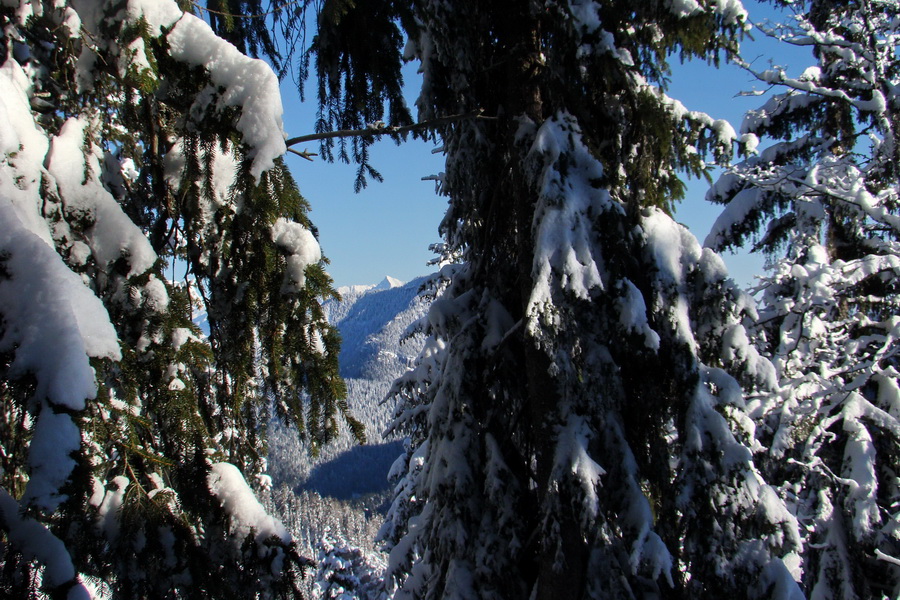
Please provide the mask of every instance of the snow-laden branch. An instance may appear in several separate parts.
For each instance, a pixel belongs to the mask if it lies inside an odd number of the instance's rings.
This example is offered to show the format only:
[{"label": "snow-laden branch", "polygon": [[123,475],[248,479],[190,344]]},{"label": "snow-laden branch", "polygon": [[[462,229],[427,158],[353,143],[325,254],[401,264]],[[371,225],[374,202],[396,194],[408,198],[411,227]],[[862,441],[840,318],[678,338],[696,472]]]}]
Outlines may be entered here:
[{"label": "snow-laden branch", "polygon": [[761,23],[753,23],[754,27],[768,37],[783,43],[799,47],[819,47],[828,49],[833,52],[842,51],[852,51],[856,56],[861,56],[870,62],[874,62],[875,58],[871,53],[868,48],[861,44],[836,35],[827,35],[823,32],[812,30],[805,31],[801,34],[796,34],[790,30],[786,33],[779,32],[780,28],[773,28]]},{"label": "snow-laden branch", "polygon": [[876,548],[875,554],[877,559],[887,562],[896,566],[900,566],[900,559],[887,554]]},{"label": "snow-laden branch", "polygon": [[847,94],[844,90],[831,88],[818,84],[810,79],[788,77],[782,69],[772,69],[760,72],[752,68],[749,63],[741,59],[736,59],[736,64],[745,70],[760,81],[770,85],[781,85],[793,90],[825,98],[830,98],[844,101],[860,111],[882,113],[886,110],[887,100],[881,91],[873,88],[871,100],[856,99]]},{"label": "snow-laden branch", "polygon": [[[844,191],[832,185],[819,183],[819,168],[814,169],[806,178],[796,177],[794,169],[783,168],[774,173],[754,175],[746,172],[740,179],[755,189],[775,191],[790,183],[804,190],[804,196],[818,196],[835,200],[857,208],[866,216],[896,232],[900,232],[900,216],[894,215],[885,207],[885,203],[896,198],[897,190],[893,187],[886,188],[876,196],[867,190],[858,178],[848,190]],[[735,197],[714,224],[704,244],[712,247],[716,245],[717,236],[721,237],[730,225],[747,215],[757,202],[757,195],[746,193]]]},{"label": "snow-laden branch", "polygon": [[34,519],[22,515],[19,504],[6,490],[0,488],[0,528],[5,531],[9,542],[29,560],[36,560],[44,567],[43,576],[44,584],[49,588],[57,590],[67,590],[66,600],[89,600],[91,596],[79,580],[70,555],[64,543],[49,531],[46,526]]},{"label": "snow-laden branch", "polygon": [[785,180],[810,190],[824,197],[830,197],[854,206],[858,208],[875,221],[888,225],[900,232],[900,217],[892,214],[882,205],[873,202],[873,196],[861,186],[857,188],[855,194],[847,194],[828,186],[789,176]]}]

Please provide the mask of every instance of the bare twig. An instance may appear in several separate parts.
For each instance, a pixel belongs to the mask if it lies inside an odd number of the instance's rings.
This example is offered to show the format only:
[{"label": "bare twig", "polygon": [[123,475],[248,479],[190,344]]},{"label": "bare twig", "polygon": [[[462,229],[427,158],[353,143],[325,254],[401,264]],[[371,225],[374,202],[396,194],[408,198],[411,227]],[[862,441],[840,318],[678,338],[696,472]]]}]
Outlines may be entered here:
[{"label": "bare twig", "polygon": [[319,155],[316,153],[310,152],[306,150],[300,151],[296,150],[292,148],[288,148],[287,151],[299,156],[311,162],[312,162],[314,157]]},{"label": "bare twig", "polygon": [[304,0],[291,0],[283,3],[264,13],[248,15],[238,14],[215,10],[202,5],[198,2],[192,0],[191,3],[198,11],[217,15],[230,18],[257,19],[266,17],[277,13],[292,5],[302,2]]},{"label": "bare twig", "polygon": [[495,120],[497,117],[487,117],[482,115],[481,109],[472,112],[433,119],[403,126],[389,126],[382,124],[375,124],[363,129],[341,130],[304,135],[288,139],[285,145],[290,146],[306,142],[336,138],[351,137],[371,137],[387,135],[391,136],[400,135],[413,131],[432,129],[439,126],[470,119],[485,120]]}]

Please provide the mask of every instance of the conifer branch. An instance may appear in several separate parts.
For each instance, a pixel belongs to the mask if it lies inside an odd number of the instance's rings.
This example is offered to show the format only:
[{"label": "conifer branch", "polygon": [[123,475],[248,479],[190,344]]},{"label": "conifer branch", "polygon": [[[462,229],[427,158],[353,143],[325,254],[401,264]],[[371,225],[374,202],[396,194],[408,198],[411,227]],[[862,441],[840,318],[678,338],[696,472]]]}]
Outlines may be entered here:
[{"label": "conifer branch", "polygon": [[[152,454],[133,445],[127,444],[118,440],[114,440],[114,443],[122,448],[139,456],[146,460],[168,467],[172,467],[177,466],[175,462],[157,455]],[[126,462],[126,466],[130,471],[131,469],[130,465]],[[137,482],[137,475],[132,474]]]},{"label": "conifer branch", "polygon": [[193,7],[199,11],[220,16],[229,18],[250,19],[255,19],[264,18],[280,12],[290,6],[303,2],[303,0],[291,0],[279,5],[268,11],[262,13],[249,15],[239,14],[211,9],[203,5],[196,1],[190,0]]},{"label": "conifer branch", "polygon": [[876,559],[884,561],[897,566],[900,566],[900,559],[893,556],[887,554],[876,548],[875,553]]},{"label": "conifer branch", "polygon": [[[483,111],[479,109],[471,112],[432,119],[404,126],[388,126],[381,122],[372,124],[366,128],[330,131],[304,135],[288,139],[285,143],[288,147],[306,142],[336,138],[355,137],[371,137],[387,135],[392,136],[401,135],[413,131],[432,129],[439,126],[470,119],[483,120],[496,120],[496,117],[483,116]],[[299,154],[298,152],[289,149],[289,151]]]}]

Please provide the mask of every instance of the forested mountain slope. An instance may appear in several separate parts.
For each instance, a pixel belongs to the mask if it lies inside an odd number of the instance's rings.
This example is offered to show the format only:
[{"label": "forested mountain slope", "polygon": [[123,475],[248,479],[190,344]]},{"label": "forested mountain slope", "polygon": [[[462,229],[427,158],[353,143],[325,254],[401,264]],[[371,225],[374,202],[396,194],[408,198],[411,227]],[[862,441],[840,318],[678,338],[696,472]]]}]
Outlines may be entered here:
[{"label": "forested mountain slope", "polygon": [[342,339],[342,345],[339,362],[341,375],[346,379],[361,379],[390,382],[409,368],[421,347],[421,340],[403,341],[403,336],[410,324],[424,315],[427,306],[416,299],[424,277],[405,284],[387,276],[380,284],[370,287],[360,286],[344,287],[337,289],[343,301],[329,299],[323,306],[327,320],[339,329]]},{"label": "forested mountain slope", "polygon": [[406,370],[422,347],[422,336],[404,337],[409,327],[427,312],[427,303],[417,296],[425,278],[405,283],[387,276],[379,285],[339,287],[340,300],[327,300],[322,307],[330,324],[338,328],[342,337],[341,372],[346,381],[351,412],[366,425],[367,445],[357,445],[349,432],[343,428],[337,441],[313,457],[308,446],[299,441],[294,431],[277,423],[271,424],[269,470],[276,488],[273,499],[286,524],[306,548],[313,550],[329,527],[333,535],[363,547],[371,547],[381,518],[376,512],[385,501],[389,486],[387,475],[391,464],[403,450],[401,439],[382,439],[382,433],[392,418],[393,404],[383,402],[394,379]]}]

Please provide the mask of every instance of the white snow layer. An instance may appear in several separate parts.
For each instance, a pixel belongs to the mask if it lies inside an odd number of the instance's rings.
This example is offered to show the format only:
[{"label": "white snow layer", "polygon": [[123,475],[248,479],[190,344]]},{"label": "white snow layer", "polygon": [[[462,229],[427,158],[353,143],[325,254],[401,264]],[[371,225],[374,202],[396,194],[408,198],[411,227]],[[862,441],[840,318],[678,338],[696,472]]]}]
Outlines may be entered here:
[{"label": "white snow layer", "polygon": [[[703,252],[695,237],[684,227],[675,222],[661,210],[651,209],[650,214],[642,219],[642,228],[646,237],[648,249],[653,255],[653,262],[659,270],[658,277],[660,281],[679,288],[683,285],[685,276],[689,266],[700,262]],[[679,336],[697,351],[690,319],[688,302],[683,294],[679,294],[673,301],[671,310]],[[712,273],[713,276],[718,275],[724,276],[724,265],[721,273]],[[707,262],[714,263],[714,259]]]},{"label": "white snow layer", "polygon": [[225,89],[218,99],[219,108],[241,107],[241,115],[236,125],[244,143],[249,146],[248,158],[252,159],[251,174],[258,180],[262,172],[272,167],[275,160],[286,152],[285,135],[282,119],[283,110],[277,77],[264,61],[247,57],[231,44],[216,35],[205,21],[199,18],[181,11],[174,0],[130,0],[127,9],[129,21],[136,22],[142,17],[147,21],[153,35],[159,35],[166,29],[170,56],[191,66],[203,67],[208,70],[214,87]]},{"label": "white snow layer", "polygon": [[[596,188],[590,183],[599,179],[603,169],[583,143],[576,121],[566,113],[544,122],[536,132],[530,155],[538,164],[537,177],[540,195],[534,218],[535,240],[535,253],[533,265],[534,286],[528,304],[529,328],[536,332],[540,327],[539,322],[553,326],[558,325],[554,309],[554,289],[560,289],[582,300],[588,300],[593,289],[603,289],[602,260],[592,242],[594,237],[592,222],[586,215],[599,214],[608,210],[620,210],[619,206],[612,203],[607,192]],[[560,172],[559,158],[563,153],[567,158],[567,176],[563,177]]]},{"label": "white snow layer", "polygon": [[660,335],[650,327],[647,317],[647,306],[639,290],[630,280],[623,280],[619,283],[623,291],[623,295],[618,301],[620,312],[620,321],[623,326],[634,333],[643,334],[645,341],[645,345],[652,350],[659,350]]},{"label": "white snow layer", "polygon": [[117,538],[119,530],[118,521],[118,512],[124,502],[125,494],[130,483],[129,479],[123,476],[116,476],[110,483],[115,487],[106,490],[98,481],[95,485],[99,487],[91,499],[91,504],[98,507],[98,525],[104,532],[108,540],[113,541]]},{"label": "white snow layer", "polygon": [[743,222],[750,213],[758,206],[761,196],[759,188],[750,188],[738,192],[717,218],[704,242],[704,246],[715,249],[724,246],[731,237],[731,230],[738,224]]},{"label": "white snow layer", "polygon": [[554,460],[554,479],[563,480],[567,471],[573,476],[580,486],[584,495],[582,503],[583,519],[588,523],[596,519],[599,511],[599,499],[596,491],[602,486],[602,477],[607,472],[591,458],[588,448],[592,432],[590,426],[585,422],[584,418],[576,415],[570,415],[567,424],[560,428]]},{"label": "white snow layer", "polygon": [[75,466],[75,462],[71,455],[79,450],[81,442],[81,433],[78,427],[68,414],[55,413],[47,402],[43,402],[28,452],[30,475],[22,500],[23,505],[35,506],[48,513],[54,511],[68,496],[59,493]]},{"label": "white snow layer", "polygon": [[30,478],[22,502],[52,512],[65,498],[57,492],[65,482],[74,466],[70,453],[78,451],[81,441],[80,431],[69,415],[55,413],[53,405],[75,410],[84,410],[86,400],[96,397],[95,374],[89,362],[90,357],[120,359],[117,335],[101,302],[66,265],[46,240],[27,228],[7,197],[25,194],[12,182],[8,169],[0,169],[0,254],[5,256],[4,267],[8,276],[0,280],[0,311],[7,325],[0,341],[0,351],[15,351],[9,375],[33,374],[37,383],[35,394],[41,407],[29,449]]},{"label": "white snow layer", "polygon": [[94,224],[87,228],[86,237],[97,248],[93,249],[80,242],[70,244],[70,260],[81,263],[93,251],[111,260],[128,253],[133,269],[151,265],[156,258],[140,231],[128,219],[97,179],[100,170],[97,153],[84,149],[84,122],[72,119],[53,143],[35,121],[29,105],[30,84],[24,69],[11,57],[0,68],[0,221],[0,248],[5,276],[0,279],[0,309],[5,325],[0,342],[0,351],[14,353],[9,375],[15,377],[31,374],[35,379],[34,407],[38,410],[29,451],[30,477],[21,504],[52,512],[66,498],[58,492],[75,466],[70,454],[80,449],[81,433],[71,417],[58,409],[83,410],[86,401],[96,396],[95,376],[89,358],[121,359],[116,332],[101,301],[66,264],[54,244],[69,241],[66,221],[52,219],[54,209],[72,210]]},{"label": "white snow layer", "polygon": [[317,240],[310,230],[297,223],[284,218],[280,218],[272,225],[271,232],[273,241],[287,253],[287,268],[282,291],[287,292],[297,291],[305,286],[305,272],[307,267],[318,263],[322,258],[321,250]]},{"label": "white snow layer", "polygon": [[121,256],[127,256],[130,265],[129,276],[140,274],[151,268],[157,257],[145,235],[124,212],[121,207],[96,177],[85,177],[85,173],[100,173],[101,152],[96,147],[84,150],[85,132],[89,125],[84,119],[70,118],[63,126],[57,136],[53,138],[50,150],[47,156],[47,170],[55,178],[67,213],[81,215],[93,222],[87,232],[88,243],[98,263],[104,266],[116,260]]},{"label": "white snow layer", "polygon": [[52,238],[48,228],[38,210],[40,203],[38,188],[42,173],[42,167],[49,145],[47,137],[36,125],[29,104],[30,81],[24,71],[15,61],[10,59],[0,68],[0,154],[0,162],[4,167],[0,176],[0,193],[16,207],[24,226],[52,246]]},{"label": "white snow layer", "polygon": [[76,580],[76,573],[70,556],[64,544],[42,524],[34,519],[20,515],[18,502],[0,487],[0,521],[9,539],[27,560],[36,560],[44,566],[42,576],[46,586],[57,587],[75,580],[75,584],[67,593],[66,600],[90,600],[91,596],[81,582]]},{"label": "white snow layer", "polygon": [[259,502],[238,468],[232,464],[223,462],[212,465],[207,481],[210,491],[219,501],[230,517],[232,533],[236,535],[239,545],[252,531],[260,543],[274,535],[286,544],[291,541],[290,533],[279,520],[268,514],[263,506]]},{"label": "white snow layer", "polygon": [[76,410],[83,410],[86,400],[96,396],[94,372],[89,363],[89,357],[119,359],[120,355],[117,336],[103,304],[64,263],[56,252],[40,237],[27,229],[5,196],[10,183],[7,170],[0,170],[0,254],[7,256],[3,266],[10,277],[0,279],[0,311],[4,316],[6,328],[0,343],[0,351],[15,350],[15,358],[11,366],[11,376],[32,372],[37,380],[36,397],[47,397],[52,403]]},{"label": "white snow layer", "polygon": [[881,515],[877,502],[878,480],[876,469],[876,449],[870,433],[864,425],[864,420],[873,422],[891,432],[895,436],[900,437],[900,426],[890,415],[873,406],[855,391],[843,407],[843,429],[848,438],[844,451],[843,469],[841,481],[848,489],[848,496],[846,502],[852,516],[851,530],[856,539],[866,539],[876,531],[876,525],[881,524]]},{"label": "white snow layer", "polygon": [[386,290],[404,286],[404,282],[390,276],[386,276],[383,280],[373,287],[376,290]]},{"label": "white snow layer", "polygon": [[686,17],[701,13],[703,9],[702,5],[695,0],[669,0],[668,4],[671,11],[678,17]]}]

